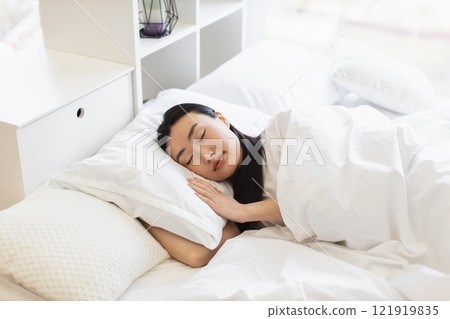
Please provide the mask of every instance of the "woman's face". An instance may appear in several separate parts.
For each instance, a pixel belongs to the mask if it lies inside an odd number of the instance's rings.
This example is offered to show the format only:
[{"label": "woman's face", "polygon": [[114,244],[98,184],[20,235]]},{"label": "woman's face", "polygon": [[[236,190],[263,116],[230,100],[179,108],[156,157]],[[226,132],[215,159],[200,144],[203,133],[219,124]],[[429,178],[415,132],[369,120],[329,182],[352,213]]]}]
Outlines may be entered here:
[{"label": "woman's face", "polygon": [[167,142],[167,152],[173,159],[190,170],[206,178],[217,181],[225,180],[233,174],[239,166],[242,161],[242,150],[238,138],[229,128],[228,121],[219,113],[219,117],[213,118],[207,115],[193,112],[189,112],[178,120],[171,128],[169,140]]}]

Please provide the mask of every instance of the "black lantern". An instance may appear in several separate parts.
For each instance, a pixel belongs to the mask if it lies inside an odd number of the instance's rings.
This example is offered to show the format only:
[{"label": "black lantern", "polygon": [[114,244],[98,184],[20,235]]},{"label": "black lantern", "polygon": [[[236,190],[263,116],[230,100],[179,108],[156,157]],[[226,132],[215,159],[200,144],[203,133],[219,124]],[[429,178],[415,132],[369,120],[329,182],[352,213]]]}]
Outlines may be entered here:
[{"label": "black lantern", "polygon": [[139,0],[139,15],[140,37],[145,38],[159,38],[170,34],[178,19],[178,15],[175,0]]}]

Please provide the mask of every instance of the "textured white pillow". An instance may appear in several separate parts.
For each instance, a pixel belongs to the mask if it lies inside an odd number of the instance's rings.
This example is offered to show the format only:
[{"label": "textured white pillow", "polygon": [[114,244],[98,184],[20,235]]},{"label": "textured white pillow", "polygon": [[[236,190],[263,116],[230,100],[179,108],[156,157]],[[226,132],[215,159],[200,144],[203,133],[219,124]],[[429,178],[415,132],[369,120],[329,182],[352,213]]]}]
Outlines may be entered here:
[{"label": "textured white pillow", "polygon": [[253,45],[239,54],[199,81],[192,85],[187,89],[197,92],[225,101],[249,107],[274,115],[280,111],[305,105],[332,105],[340,98],[338,90],[331,78],[332,63],[329,58],[305,47],[285,42],[270,39],[266,39]]},{"label": "textured white pillow", "polygon": [[57,188],[45,185],[36,190],[21,202],[0,212],[0,275],[5,277],[47,300],[116,300],[132,281],[162,261],[168,258],[168,254],[138,221],[130,217],[115,205],[78,191]]},{"label": "textured white pillow", "polygon": [[407,114],[435,107],[436,105],[436,97],[432,85],[426,76],[417,68],[409,64],[385,55],[358,41],[347,39],[341,39],[334,47],[334,64],[332,78],[340,85],[349,91],[356,93],[363,98],[392,111],[403,114]]},{"label": "textured white pillow", "polygon": [[[174,105],[185,102],[200,103],[209,106],[222,113],[236,127],[246,133],[260,133],[269,119],[268,116],[254,110],[226,103],[185,90],[172,89],[160,93],[156,99],[148,102],[145,109],[124,129],[120,132],[93,157],[72,164],[70,168],[55,176],[49,183],[62,187],[80,190],[116,204],[133,217],[140,217],[151,225],[160,227],[212,249],[216,247],[220,241],[226,220],[216,214],[209,206],[196,196],[194,191],[188,186],[186,178],[194,176],[206,180],[187,169],[170,158],[156,143],[156,130],[165,111]],[[233,196],[232,187],[228,183],[205,180],[228,195]],[[159,163],[166,163],[158,169]],[[256,125],[250,124],[257,119]]]}]

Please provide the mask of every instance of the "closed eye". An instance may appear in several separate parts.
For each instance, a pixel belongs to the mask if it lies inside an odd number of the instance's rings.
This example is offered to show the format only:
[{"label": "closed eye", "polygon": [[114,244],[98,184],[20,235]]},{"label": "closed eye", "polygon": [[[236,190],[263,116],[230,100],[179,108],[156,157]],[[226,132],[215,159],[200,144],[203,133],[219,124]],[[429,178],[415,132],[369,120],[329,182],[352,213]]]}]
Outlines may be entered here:
[{"label": "closed eye", "polygon": [[[200,142],[203,141],[204,137],[206,133],[206,129],[205,128],[199,140]],[[186,166],[190,164],[192,160],[193,157],[192,154],[189,160],[186,164]]]},{"label": "closed eye", "polygon": [[206,131],[206,130],[205,128],[200,139],[200,141],[202,141],[205,135]]}]

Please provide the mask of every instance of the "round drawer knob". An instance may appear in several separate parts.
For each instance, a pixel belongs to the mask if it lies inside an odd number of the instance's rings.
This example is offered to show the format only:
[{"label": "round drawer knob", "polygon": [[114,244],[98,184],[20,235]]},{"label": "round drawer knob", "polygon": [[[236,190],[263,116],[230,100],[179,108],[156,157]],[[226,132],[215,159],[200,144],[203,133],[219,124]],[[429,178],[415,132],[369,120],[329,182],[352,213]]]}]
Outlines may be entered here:
[{"label": "round drawer knob", "polygon": [[79,108],[77,111],[77,116],[78,118],[82,118],[83,117],[85,113],[84,108]]}]

